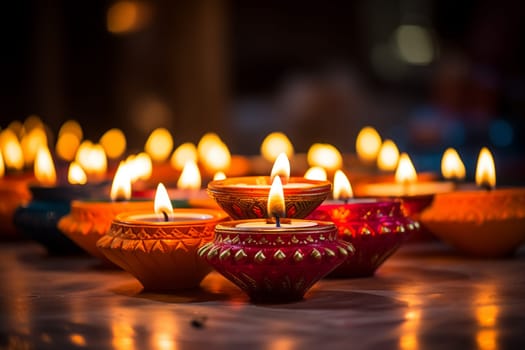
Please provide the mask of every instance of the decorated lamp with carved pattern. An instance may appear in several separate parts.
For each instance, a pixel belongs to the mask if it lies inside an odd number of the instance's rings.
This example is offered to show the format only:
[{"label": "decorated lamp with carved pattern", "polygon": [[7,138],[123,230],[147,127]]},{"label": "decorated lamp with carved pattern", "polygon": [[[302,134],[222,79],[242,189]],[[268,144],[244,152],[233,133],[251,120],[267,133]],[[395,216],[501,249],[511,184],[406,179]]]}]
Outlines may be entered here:
[{"label": "decorated lamp with carved pattern", "polygon": [[290,165],[287,156],[283,153],[276,160],[270,176],[258,176],[236,177],[213,181],[208,184],[208,193],[218,204],[224,210],[234,219],[244,219],[267,218],[268,192],[271,186],[271,179],[278,175],[282,177],[284,194],[286,201],[285,215],[289,218],[304,218],[330,195],[331,185],[330,181],[312,180],[300,177],[290,177]]},{"label": "decorated lamp with carved pattern", "polygon": [[118,214],[112,222],[108,232],[98,240],[97,245],[106,258],[130,273],[139,280],[146,291],[170,291],[197,288],[201,281],[211,270],[209,266],[197,256],[197,249],[212,239],[215,225],[220,222],[228,219],[227,214],[220,210],[199,208],[177,208],[173,210],[165,187],[159,183],[154,205],[155,213],[143,212],[130,212]]},{"label": "decorated lamp with carved pattern", "polygon": [[319,280],[345,261],[354,251],[352,244],[338,240],[337,229],[332,223],[311,220],[291,219],[284,219],[285,208],[282,185],[279,176],[275,176],[268,200],[268,211],[273,219],[258,219],[231,221],[216,225],[214,240],[199,249],[199,254],[220,273],[239,287],[255,302],[286,302],[302,299],[307,290]]},{"label": "decorated lamp with carved pattern", "polygon": [[373,275],[378,267],[394,253],[412,232],[416,231],[419,227],[419,223],[405,216],[402,210],[400,201],[384,199],[353,199],[351,185],[342,171],[337,171],[334,178],[334,189],[333,194],[334,200],[326,201],[308,217],[317,220],[333,221],[337,227],[339,238],[351,243],[357,251],[329,275],[332,277],[364,277]]}]

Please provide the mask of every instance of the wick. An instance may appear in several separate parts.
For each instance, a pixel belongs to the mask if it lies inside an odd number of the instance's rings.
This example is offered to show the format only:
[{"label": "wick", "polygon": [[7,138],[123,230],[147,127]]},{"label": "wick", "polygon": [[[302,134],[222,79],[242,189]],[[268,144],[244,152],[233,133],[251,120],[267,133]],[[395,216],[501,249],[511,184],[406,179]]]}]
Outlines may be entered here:
[{"label": "wick", "polygon": [[115,198],[114,202],[123,202],[127,200],[123,197],[118,197],[116,198]]},{"label": "wick", "polygon": [[489,192],[493,189],[492,188],[489,184],[483,184],[482,183],[481,188],[487,191],[488,192]]},{"label": "wick", "polygon": [[345,198],[344,201],[345,206],[347,203],[348,205],[349,199],[349,198]]},{"label": "wick", "polygon": [[280,218],[281,217],[277,216],[275,217],[276,221],[276,227],[279,228],[281,227]]},{"label": "wick", "polygon": [[164,221],[166,222],[170,221],[169,220],[167,212],[163,211],[162,212],[162,213],[164,217]]}]

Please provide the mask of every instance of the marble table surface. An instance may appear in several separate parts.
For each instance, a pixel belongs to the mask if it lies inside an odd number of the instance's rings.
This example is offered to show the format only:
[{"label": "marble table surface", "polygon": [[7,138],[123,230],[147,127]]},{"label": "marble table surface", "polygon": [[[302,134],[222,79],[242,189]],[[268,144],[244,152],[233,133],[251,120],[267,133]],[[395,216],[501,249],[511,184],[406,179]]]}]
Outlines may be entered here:
[{"label": "marble table surface", "polygon": [[521,249],[513,258],[498,260],[483,260],[462,257],[439,242],[406,244],[379,269],[374,278],[322,280],[309,291],[303,301],[286,304],[253,305],[238,288],[216,273],[211,273],[203,282],[201,290],[175,294],[142,293],[140,284],[125,271],[101,269],[93,258],[86,257],[47,257],[38,245],[31,243],[0,244],[0,349],[155,349],[164,350],[187,349],[332,349],[525,349],[525,249]]}]

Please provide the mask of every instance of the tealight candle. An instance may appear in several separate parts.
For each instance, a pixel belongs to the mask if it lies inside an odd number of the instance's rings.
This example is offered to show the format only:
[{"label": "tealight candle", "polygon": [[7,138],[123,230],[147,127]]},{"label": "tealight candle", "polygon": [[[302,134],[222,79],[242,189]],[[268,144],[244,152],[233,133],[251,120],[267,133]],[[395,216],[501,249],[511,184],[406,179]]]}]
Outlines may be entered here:
[{"label": "tealight candle", "polygon": [[308,218],[319,220],[333,221],[337,227],[339,238],[351,243],[357,251],[329,275],[335,277],[360,277],[371,276],[382,263],[395,252],[408,236],[419,228],[419,224],[404,215],[402,210],[400,201],[386,199],[368,198],[354,199],[352,189],[348,177],[339,169],[334,175],[333,200],[324,201]]},{"label": "tealight candle", "polygon": [[97,246],[108,259],[133,275],[139,280],[146,290],[162,291],[167,290],[179,290],[197,287],[205,276],[210,270],[208,266],[196,256],[198,248],[212,239],[213,235],[213,230],[216,224],[227,219],[227,215],[219,210],[200,208],[173,209],[165,187],[159,183],[154,203],[154,212],[143,211],[139,212],[129,212],[118,214],[112,222],[111,226],[107,233],[98,240]]},{"label": "tealight candle", "polygon": [[228,178],[223,180],[211,181],[208,185],[208,193],[218,204],[224,210],[233,218],[237,219],[256,218],[268,218],[267,207],[268,193],[270,189],[272,178],[278,175],[283,179],[283,188],[286,199],[285,215],[289,218],[304,218],[328,196],[331,188],[331,183],[328,181],[312,180],[301,177],[290,177],[290,164],[284,152],[274,163],[271,176],[256,176]]},{"label": "tealight candle", "polygon": [[198,253],[220,273],[246,292],[253,302],[284,302],[302,299],[306,291],[316,282],[343,262],[355,250],[351,245],[337,240],[336,228],[332,223],[310,220],[293,219],[285,220],[284,190],[279,176],[275,176],[267,201],[267,211],[272,219],[262,219],[231,221],[216,226],[214,240],[201,248]]},{"label": "tealight candle", "polygon": [[421,216],[422,223],[426,226],[436,235],[460,251],[470,255],[482,257],[500,257],[507,256],[513,253],[525,239],[525,188],[496,188],[496,175],[493,157],[487,148],[483,148],[479,155],[476,170],[476,183],[479,187],[478,190],[461,190],[436,195],[433,203]]}]

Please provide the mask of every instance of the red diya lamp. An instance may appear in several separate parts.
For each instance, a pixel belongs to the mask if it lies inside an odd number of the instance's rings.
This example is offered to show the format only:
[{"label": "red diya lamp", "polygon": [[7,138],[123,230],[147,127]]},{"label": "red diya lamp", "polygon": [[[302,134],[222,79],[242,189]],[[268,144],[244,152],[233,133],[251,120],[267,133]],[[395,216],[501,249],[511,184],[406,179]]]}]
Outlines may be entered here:
[{"label": "red diya lamp", "polygon": [[339,238],[352,244],[355,248],[356,252],[328,276],[332,277],[365,277],[373,275],[378,267],[392,255],[407,238],[412,233],[419,229],[418,222],[406,217],[401,208],[401,202],[397,200],[368,198],[354,199],[350,183],[344,173],[339,170],[335,173],[334,180],[333,200],[326,201],[317,208],[308,218],[334,222],[338,230]]},{"label": "red diya lamp", "polygon": [[301,177],[290,177],[290,166],[287,156],[283,153],[275,161],[271,176],[258,176],[229,178],[222,180],[211,181],[208,185],[208,193],[217,203],[223,209],[234,219],[265,218],[269,216],[267,211],[268,195],[271,185],[271,179],[278,175],[282,176],[284,185],[283,186],[286,203],[285,213],[287,218],[304,218],[326,199],[331,189],[331,183],[328,181],[312,180]]},{"label": "red diya lamp", "polygon": [[406,153],[402,153],[398,163],[395,175],[395,183],[390,182],[374,183],[363,183],[356,186],[355,193],[357,197],[390,198],[397,198],[402,200],[402,206],[408,216],[418,221],[420,213],[431,204],[435,194],[440,193],[450,192],[454,190],[454,183],[449,181],[418,181],[418,175],[409,157]]},{"label": "red diya lamp", "polygon": [[231,221],[216,225],[214,240],[200,248],[198,254],[202,257],[220,273],[239,287],[255,302],[286,302],[300,300],[311,286],[342,263],[350,255],[354,254],[354,248],[351,244],[338,240],[337,230],[333,223],[312,220],[284,219],[285,213],[284,195],[280,177],[275,176],[268,198],[268,213],[273,219],[259,219]]},{"label": "red diya lamp", "polygon": [[119,213],[113,220],[107,234],[101,237],[97,243],[97,247],[111,262],[132,274],[143,286],[145,290],[154,291],[172,291],[195,288],[199,286],[201,281],[211,269],[206,263],[197,257],[197,249],[212,239],[215,225],[227,219],[227,215],[219,210],[204,208],[193,208],[173,209],[164,185],[159,184],[154,201],[154,212],[142,211]]},{"label": "red diya lamp", "polygon": [[153,201],[143,200],[130,200],[131,196],[131,184],[130,173],[132,169],[128,168],[124,162],[121,162],[115,174],[110,193],[110,199],[103,199],[97,198],[93,199],[75,200],[71,202],[71,212],[67,215],[61,218],[58,223],[58,229],[79,246],[91,255],[101,260],[107,265],[113,265],[96,246],[96,242],[108,231],[115,216],[123,212],[134,211],[146,211],[153,205]]},{"label": "red diya lamp", "polygon": [[476,173],[476,184],[480,187],[476,189],[459,189],[453,192],[437,194],[432,204],[421,216],[422,223],[438,237],[465,254],[480,257],[488,257],[492,258],[510,256],[525,240],[525,188],[496,188],[496,174],[493,157],[488,149],[483,148],[480,153],[477,164]]}]

